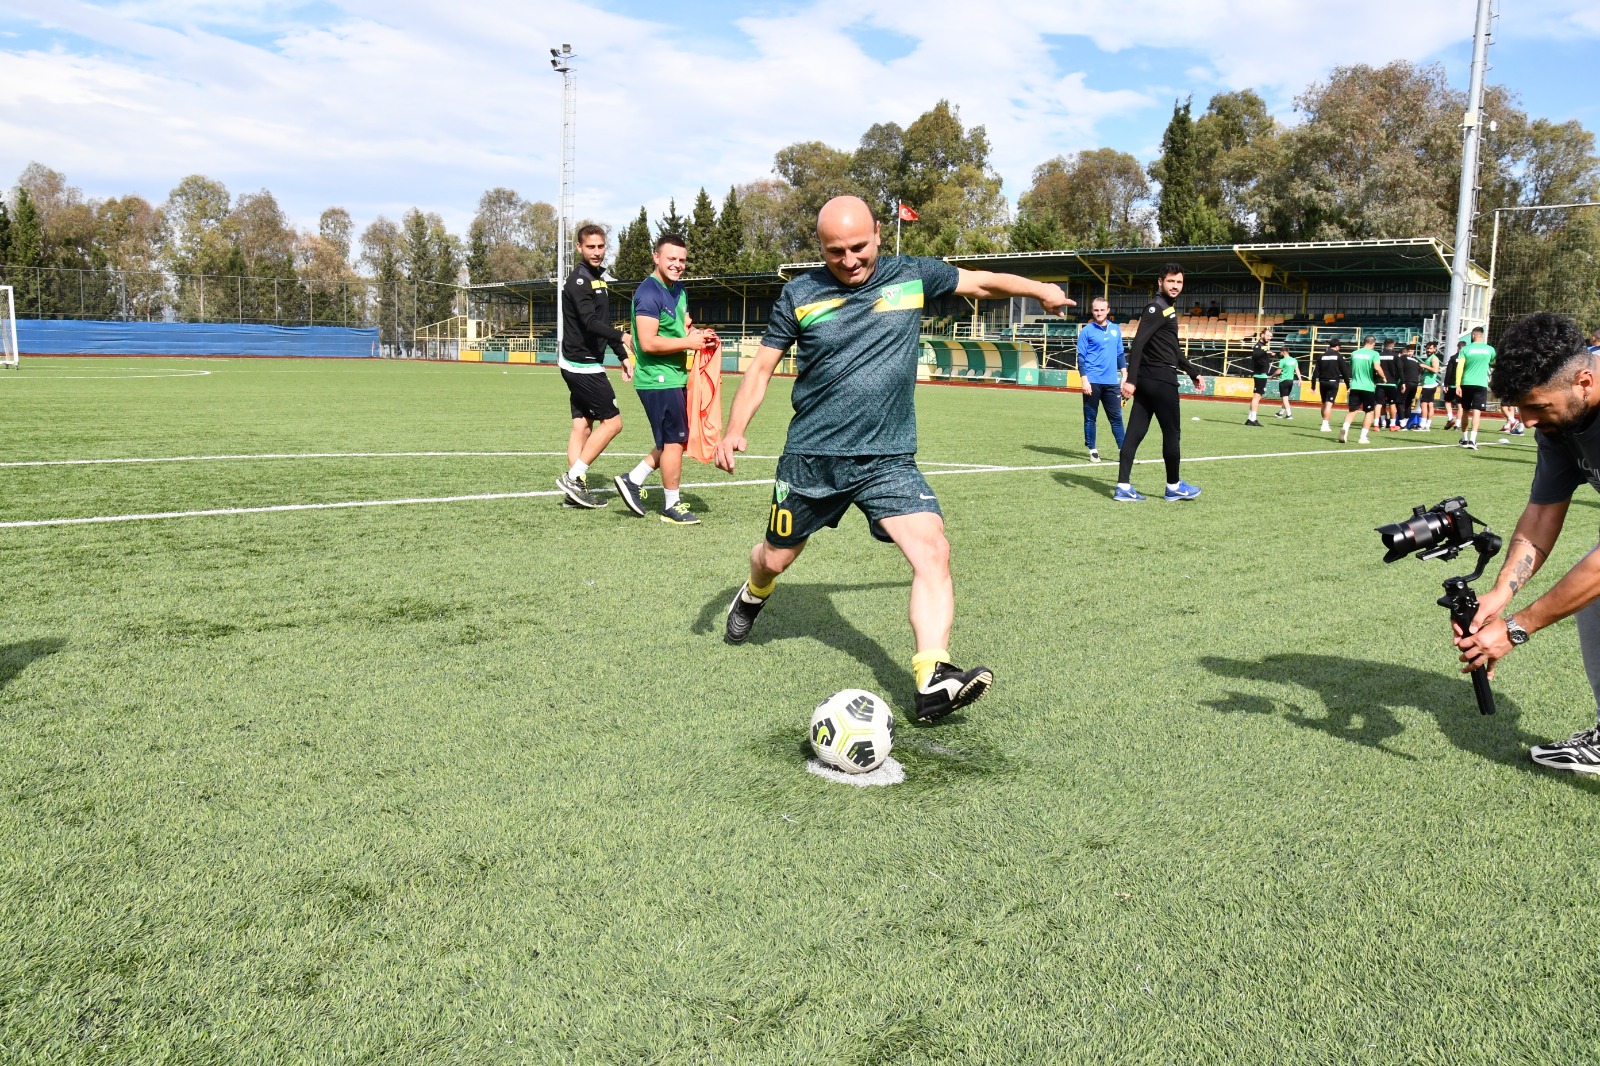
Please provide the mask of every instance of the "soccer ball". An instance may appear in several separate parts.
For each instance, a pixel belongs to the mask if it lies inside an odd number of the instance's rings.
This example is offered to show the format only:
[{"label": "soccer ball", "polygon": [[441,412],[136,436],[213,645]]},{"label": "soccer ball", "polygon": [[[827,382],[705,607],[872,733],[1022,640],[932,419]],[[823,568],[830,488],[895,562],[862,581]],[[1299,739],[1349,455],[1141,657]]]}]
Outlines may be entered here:
[{"label": "soccer ball", "polygon": [[832,695],[818,705],[812,717],[809,735],[813,750],[823,763],[848,773],[865,773],[875,769],[888,757],[893,744],[894,716],[886,702],[872,693],[857,689],[848,689]]}]

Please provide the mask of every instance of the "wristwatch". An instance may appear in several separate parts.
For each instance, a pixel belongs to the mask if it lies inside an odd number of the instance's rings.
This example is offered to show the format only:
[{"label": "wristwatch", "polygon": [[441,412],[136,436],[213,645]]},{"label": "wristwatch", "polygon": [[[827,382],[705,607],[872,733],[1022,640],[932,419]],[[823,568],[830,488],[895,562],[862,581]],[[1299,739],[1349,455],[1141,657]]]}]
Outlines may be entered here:
[{"label": "wristwatch", "polygon": [[1513,614],[1504,619],[1508,637],[1513,646],[1520,646],[1526,643],[1530,637],[1529,632],[1516,622]]}]

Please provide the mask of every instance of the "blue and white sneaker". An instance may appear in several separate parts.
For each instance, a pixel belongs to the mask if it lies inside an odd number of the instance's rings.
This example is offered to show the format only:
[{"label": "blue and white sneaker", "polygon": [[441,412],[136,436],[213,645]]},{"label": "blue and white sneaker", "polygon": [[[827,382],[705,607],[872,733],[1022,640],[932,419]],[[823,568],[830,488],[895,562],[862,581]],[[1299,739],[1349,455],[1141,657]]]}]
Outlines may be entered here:
[{"label": "blue and white sneaker", "polygon": [[1201,489],[1180,480],[1176,488],[1169,488],[1165,491],[1163,499],[1169,502],[1196,499],[1201,495]]},{"label": "blue and white sneaker", "polygon": [[1147,498],[1130,487],[1126,489],[1119,487],[1115,487],[1112,499],[1118,502],[1141,502]]}]

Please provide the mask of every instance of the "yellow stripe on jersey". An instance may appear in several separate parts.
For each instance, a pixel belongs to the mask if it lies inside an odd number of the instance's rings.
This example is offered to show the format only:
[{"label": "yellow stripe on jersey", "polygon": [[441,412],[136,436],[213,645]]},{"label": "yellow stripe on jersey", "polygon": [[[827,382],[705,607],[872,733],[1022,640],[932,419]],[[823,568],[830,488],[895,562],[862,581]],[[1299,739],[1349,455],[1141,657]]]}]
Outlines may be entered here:
[{"label": "yellow stripe on jersey", "polygon": [[846,303],[846,298],[835,298],[810,304],[797,306],[795,310],[796,319],[801,328],[823,321],[827,317],[832,317],[828,314]]}]

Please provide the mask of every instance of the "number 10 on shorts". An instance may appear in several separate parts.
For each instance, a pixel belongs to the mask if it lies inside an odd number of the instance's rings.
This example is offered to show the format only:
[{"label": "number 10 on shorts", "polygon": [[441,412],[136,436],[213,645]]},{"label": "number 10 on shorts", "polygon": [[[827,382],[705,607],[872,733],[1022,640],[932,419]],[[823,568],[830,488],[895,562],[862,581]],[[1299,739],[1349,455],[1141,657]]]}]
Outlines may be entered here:
[{"label": "number 10 on shorts", "polygon": [[792,512],[785,508],[781,508],[775,502],[771,507],[769,526],[770,531],[781,537],[787,537],[792,534],[793,526]]}]

